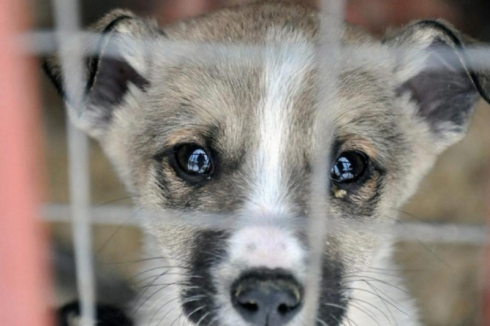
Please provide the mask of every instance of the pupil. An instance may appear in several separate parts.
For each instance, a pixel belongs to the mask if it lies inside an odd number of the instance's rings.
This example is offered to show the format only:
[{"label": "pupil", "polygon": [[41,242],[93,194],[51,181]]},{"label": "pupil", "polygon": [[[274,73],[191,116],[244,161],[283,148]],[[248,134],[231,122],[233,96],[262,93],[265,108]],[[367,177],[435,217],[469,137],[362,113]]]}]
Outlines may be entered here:
[{"label": "pupil", "polygon": [[362,157],[359,153],[353,152],[346,152],[339,157],[332,168],[331,175],[332,179],[338,182],[346,182],[353,181],[361,175],[365,167]]},{"label": "pupil", "polygon": [[336,175],[339,179],[339,181],[348,180],[354,178],[353,167],[350,161],[345,157],[340,157],[336,163],[334,167],[334,171]]},{"label": "pupil", "polygon": [[206,173],[210,165],[210,162],[208,157],[206,153],[203,149],[196,149],[190,155],[188,160],[187,169],[192,172],[201,174]]},{"label": "pupil", "polygon": [[338,159],[337,163],[334,168],[335,170],[335,174],[338,175],[340,180],[346,180],[354,178],[353,170],[351,162],[345,157],[344,158],[343,156]]}]

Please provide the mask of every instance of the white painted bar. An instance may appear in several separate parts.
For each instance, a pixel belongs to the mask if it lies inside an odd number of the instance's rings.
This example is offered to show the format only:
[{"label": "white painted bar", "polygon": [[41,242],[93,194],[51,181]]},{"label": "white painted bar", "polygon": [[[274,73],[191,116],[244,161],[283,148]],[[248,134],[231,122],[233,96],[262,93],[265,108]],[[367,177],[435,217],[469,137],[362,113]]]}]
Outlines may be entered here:
[{"label": "white painted bar", "polygon": [[324,245],[328,229],[329,218],[326,214],[328,205],[329,181],[328,169],[331,144],[333,140],[332,127],[332,103],[335,103],[337,96],[337,79],[339,72],[339,67],[338,63],[341,56],[341,44],[340,40],[345,9],[345,0],[323,0],[320,2],[321,8],[319,45],[316,52],[316,62],[319,73],[319,77],[317,81],[318,92],[317,96],[317,116],[316,123],[322,127],[316,129],[316,150],[317,156],[313,165],[312,188],[309,206],[311,217],[307,226],[310,254],[310,262],[308,280],[306,287],[305,309],[306,309],[307,323],[312,326],[323,323],[317,316],[317,311],[319,304],[320,287]]},{"label": "white painted bar", "polygon": [[[69,183],[71,207],[71,215],[73,219],[74,248],[77,270],[77,286],[81,309],[81,315],[80,326],[93,326],[96,318],[95,307],[95,286],[93,269],[90,197],[89,147],[88,138],[69,121],[67,121],[68,152],[69,168]],[[84,78],[83,60],[81,48],[83,44],[79,41],[74,40],[69,49],[62,46],[60,52],[62,66],[70,69],[63,69],[62,74],[66,94],[72,104],[67,115],[75,119],[81,114],[79,105],[82,101],[84,88]],[[67,33],[75,33],[80,30],[79,4],[77,0],[53,0],[54,14],[60,44]]]},{"label": "white painted bar", "polygon": [[[393,225],[394,235],[398,241],[447,244],[483,246],[489,243],[488,235],[489,231],[487,226],[483,224],[437,223],[427,223],[407,221]],[[91,207],[90,213],[93,224],[106,225],[124,225],[130,227],[141,227],[141,223],[144,213],[137,212],[135,208],[127,206],[106,205],[99,207]],[[69,205],[57,204],[49,204],[41,208],[41,215],[47,223],[72,223],[72,210]],[[381,233],[380,229],[374,226],[372,232]],[[362,225],[363,230],[366,230],[366,226]],[[216,218],[222,220],[221,215]],[[203,228],[207,226],[200,223]],[[165,216],[159,216],[159,218],[165,218]]]}]

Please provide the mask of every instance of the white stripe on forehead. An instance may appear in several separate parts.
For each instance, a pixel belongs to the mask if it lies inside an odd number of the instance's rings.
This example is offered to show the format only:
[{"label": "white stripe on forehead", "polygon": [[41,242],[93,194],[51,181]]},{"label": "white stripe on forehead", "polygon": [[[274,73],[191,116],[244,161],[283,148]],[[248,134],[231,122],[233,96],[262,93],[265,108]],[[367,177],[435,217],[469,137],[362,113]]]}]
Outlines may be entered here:
[{"label": "white stripe on forehead", "polygon": [[289,141],[291,134],[291,127],[296,97],[301,91],[307,73],[312,69],[314,51],[311,45],[307,44],[305,40],[300,34],[283,31],[279,36],[277,32],[269,33],[269,43],[266,47],[263,58],[264,66],[261,82],[265,91],[257,109],[258,115],[259,145],[254,162],[253,170],[255,174],[252,182],[253,186],[251,199],[247,208],[252,209],[254,213],[258,213],[270,216],[281,216],[289,211],[287,203],[287,186],[284,171],[287,166],[287,153]]}]

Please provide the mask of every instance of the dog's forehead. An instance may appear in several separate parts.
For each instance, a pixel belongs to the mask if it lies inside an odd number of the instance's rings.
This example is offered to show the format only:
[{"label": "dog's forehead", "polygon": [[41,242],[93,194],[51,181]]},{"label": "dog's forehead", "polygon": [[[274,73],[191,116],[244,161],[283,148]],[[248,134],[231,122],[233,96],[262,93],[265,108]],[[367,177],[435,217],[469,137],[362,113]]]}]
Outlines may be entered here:
[{"label": "dog's forehead", "polygon": [[[273,127],[283,122],[290,127],[289,141],[312,139],[311,134],[315,118],[321,110],[329,114],[339,137],[363,136],[367,138],[377,138],[377,142],[382,141],[380,132],[389,137],[387,128],[396,129],[396,109],[393,105],[390,89],[370,71],[348,71],[341,75],[341,82],[337,84],[339,91],[335,103],[329,103],[324,107],[318,107],[318,89],[316,85],[318,78],[318,72],[314,62],[311,48],[302,44],[304,50],[301,56],[297,47],[292,49],[286,46],[273,46],[263,49],[261,57],[254,60],[238,58],[233,62],[222,63],[218,62],[210,63],[189,62],[166,70],[161,76],[161,80],[150,92],[150,104],[147,108],[147,127],[174,139],[169,141],[175,144],[187,137],[212,137],[216,140],[229,143],[222,145],[228,148],[238,148],[240,143],[258,141],[260,126],[267,122]],[[276,128],[269,128],[263,132],[273,133]]]},{"label": "dog's forehead", "polygon": [[[257,8],[252,6],[240,11],[225,11],[179,24],[167,30],[164,44],[184,44],[181,49],[167,54],[163,44],[161,53],[153,55],[152,86],[150,90],[144,129],[153,129],[152,134],[161,134],[168,146],[181,142],[206,142],[203,138],[211,136],[223,152],[236,156],[243,152],[245,147],[257,145],[268,135],[290,144],[289,152],[300,147],[303,152],[313,147],[311,134],[315,116],[318,109],[331,111],[332,119],[340,137],[354,137],[379,138],[381,128],[384,138],[390,138],[387,133],[394,132],[394,114],[389,102],[392,91],[387,83],[389,72],[380,65],[366,65],[350,63],[342,71],[337,85],[340,89],[337,101],[327,108],[317,108],[318,90],[316,83],[318,76],[318,68],[315,62],[317,38],[318,17],[303,7],[292,6],[280,15],[274,10],[267,11],[268,6]],[[346,26],[343,41],[346,45],[373,44],[373,39],[361,32]],[[385,129],[379,127],[383,124],[391,125]]]}]

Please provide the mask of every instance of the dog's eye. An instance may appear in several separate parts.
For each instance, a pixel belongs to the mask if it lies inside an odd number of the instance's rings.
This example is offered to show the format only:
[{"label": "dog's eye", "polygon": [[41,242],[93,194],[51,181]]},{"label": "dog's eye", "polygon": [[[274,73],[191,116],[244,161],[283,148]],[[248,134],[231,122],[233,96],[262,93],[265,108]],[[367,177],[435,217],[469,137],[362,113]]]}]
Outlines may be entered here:
[{"label": "dog's eye", "polygon": [[368,163],[367,157],[364,153],[356,151],[346,151],[339,155],[332,167],[330,173],[330,177],[334,182],[339,183],[351,183],[357,181],[365,173]]},{"label": "dog's eye", "polygon": [[212,162],[210,156],[207,151],[203,148],[197,145],[193,144],[186,144],[179,146],[176,150],[176,159],[177,163],[182,170],[186,173],[190,175],[195,175],[202,176],[211,174],[213,169]]}]

